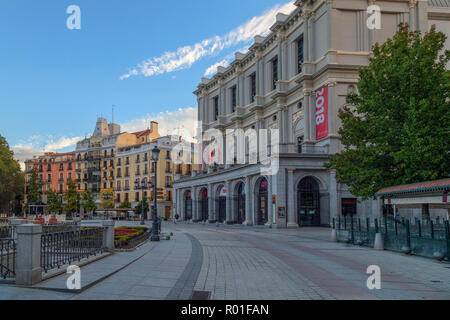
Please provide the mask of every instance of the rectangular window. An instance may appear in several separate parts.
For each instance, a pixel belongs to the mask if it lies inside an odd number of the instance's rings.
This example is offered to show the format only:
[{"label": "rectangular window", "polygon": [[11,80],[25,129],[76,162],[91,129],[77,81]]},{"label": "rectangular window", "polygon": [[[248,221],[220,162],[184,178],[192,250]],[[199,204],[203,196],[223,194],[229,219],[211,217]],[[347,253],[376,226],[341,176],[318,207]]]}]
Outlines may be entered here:
[{"label": "rectangular window", "polygon": [[214,104],[214,121],[217,121],[219,113],[219,96],[217,96],[213,98]]},{"label": "rectangular window", "polygon": [[298,73],[301,73],[302,71],[302,65],[304,61],[304,42],[303,35],[302,35],[297,42],[297,55],[298,69]]},{"label": "rectangular window", "polygon": [[278,80],[278,57],[275,57],[272,61],[272,89],[275,90],[276,88],[276,84]]},{"label": "rectangular window", "polygon": [[235,86],[231,88],[231,94],[232,108],[232,112],[234,113],[236,109],[237,103],[237,87]]},{"label": "rectangular window", "polygon": [[250,94],[251,98],[251,102],[254,102],[256,94],[256,73],[253,73],[250,77],[250,87],[251,89]]},{"label": "rectangular window", "polygon": [[304,138],[305,137],[301,136],[297,138],[298,152],[298,153],[302,153],[302,147],[304,139]]}]

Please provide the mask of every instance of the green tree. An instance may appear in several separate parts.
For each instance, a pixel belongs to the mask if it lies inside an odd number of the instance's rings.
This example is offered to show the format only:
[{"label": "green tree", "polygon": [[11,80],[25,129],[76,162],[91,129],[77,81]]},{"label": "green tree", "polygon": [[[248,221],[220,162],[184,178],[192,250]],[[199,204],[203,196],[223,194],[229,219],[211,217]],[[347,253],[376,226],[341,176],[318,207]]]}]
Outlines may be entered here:
[{"label": "green tree", "polygon": [[114,198],[113,190],[111,189],[105,189],[101,191],[100,196],[102,203],[102,207],[105,209],[109,209],[114,208],[114,201],[113,196]]},{"label": "green tree", "polygon": [[338,182],[347,184],[353,194],[366,198],[373,197],[378,190],[387,186],[412,183],[449,177],[450,171],[450,133],[449,128],[450,118],[449,101],[450,75],[445,66],[450,58],[449,50],[443,52],[446,36],[433,28],[423,36],[418,31],[410,32],[407,25],[400,25],[398,32],[381,46],[376,44],[373,49],[373,55],[368,66],[361,69],[358,87],[359,95],[351,94],[347,96],[347,106],[338,114],[343,123],[340,131],[341,141],[344,147],[342,152],[332,156],[326,167],[336,170]]},{"label": "green tree", "polygon": [[130,209],[131,207],[131,203],[127,201],[122,202],[119,206],[119,208],[124,209]]},{"label": "green tree", "polygon": [[70,180],[68,183],[68,188],[64,193],[63,197],[66,202],[64,209],[66,212],[71,214],[72,215],[77,212],[78,209],[79,195],[77,191],[77,186],[75,182],[76,181]]},{"label": "green tree", "polygon": [[138,204],[136,207],[136,214],[140,215],[141,214],[145,214],[149,212],[149,204],[146,198],[144,197]]},{"label": "green tree", "polygon": [[95,208],[96,210],[96,206],[93,198],[92,191],[88,189],[83,195],[82,198],[82,205],[85,212],[92,212]]},{"label": "green tree", "polygon": [[37,212],[30,212],[30,204],[34,203],[38,203],[42,202],[42,182],[38,180],[37,168],[33,168],[31,174],[30,179],[27,184],[27,195],[26,212],[33,214]]},{"label": "green tree", "polygon": [[14,199],[16,202],[15,206],[17,207],[20,203],[16,203],[22,201],[24,193],[24,175],[21,171],[19,163],[14,159],[14,155],[9,146],[5,138],[0,135],[0,211],[9,211],[11,203]]},{"label": "green tree", "polygon": [[60,200],[60,198],[58,194],[54,191],[51,189],[50,188],[47,192],[47,206],[46,208],[48,213],[58,213],[62,212],[63,208],[63,206]]}]

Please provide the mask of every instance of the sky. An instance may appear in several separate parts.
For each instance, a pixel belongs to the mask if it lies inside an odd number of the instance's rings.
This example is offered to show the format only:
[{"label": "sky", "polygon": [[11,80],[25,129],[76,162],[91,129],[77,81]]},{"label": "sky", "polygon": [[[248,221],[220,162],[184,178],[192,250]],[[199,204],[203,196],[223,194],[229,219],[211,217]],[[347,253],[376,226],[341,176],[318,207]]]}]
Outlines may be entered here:
[{"label": "sky", "polygon": [[[63,152],[75,150],[76,142],[93,132],[97,117],[102,116],[111,121],[114,104],[114,122],[122,125],[122,130],[130,132],[144,130],[152,120],[160,123],[160,130],[164,134],[176,129],[193,127],[196,116],[196,97],[193,92],[203,77],[213,77],[219,65],[226,66],[232,61],[236,51],[245,52],[252,43],[254,36],[267,34],[277,12],[289,13],[295,8],[292,0],[183,0],[165,1],[143,0],[0,0],[0,135],[5,137],[14,151],[16,158],[22,161],[44,151]],[[66,13],[71,4],[80,7],[80,29],[69,29],[66,22],[74,12]]]}]

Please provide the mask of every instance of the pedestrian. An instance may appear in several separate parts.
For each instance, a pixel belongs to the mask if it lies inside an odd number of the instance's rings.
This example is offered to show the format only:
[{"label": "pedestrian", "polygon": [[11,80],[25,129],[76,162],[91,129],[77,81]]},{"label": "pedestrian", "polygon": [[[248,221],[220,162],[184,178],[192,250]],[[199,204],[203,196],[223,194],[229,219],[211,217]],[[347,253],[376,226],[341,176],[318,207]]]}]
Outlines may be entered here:
[{"label": "pedestrian", "polygon": [[161,227],[163,219],[161,216],[159,219],[159,232],[161,232]]},{"label": "pedestrian", "polygon": [[179,224],[178,223],[179,216],[178,213],[176,213],[175,218],[175,224]]}]

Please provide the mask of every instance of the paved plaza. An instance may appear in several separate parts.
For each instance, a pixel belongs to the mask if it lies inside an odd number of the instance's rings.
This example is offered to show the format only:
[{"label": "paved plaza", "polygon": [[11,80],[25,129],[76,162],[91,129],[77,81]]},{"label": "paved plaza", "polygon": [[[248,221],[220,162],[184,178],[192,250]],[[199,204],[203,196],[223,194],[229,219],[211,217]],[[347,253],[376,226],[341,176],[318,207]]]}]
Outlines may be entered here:
[{"label": "paved plaza", "polygon": [[[0,299],[60,299],[89,300],[153,300],[157,299],[186,300],[192,296],[223,300],[257,300],[274,299],[278,300],[343,299],[450,299],[450,264],[438,262],[434,260],[339,243],[329,242],[330,228],[308,228],[284,230],[260,227],[190,224],[163,222],[163,231],[175,233],[171,240],[154,243],[148,242],[133,252],[119,252],[81,268],[82,288],[79,292],[70,292],[64,285],[69,275],[65,274],[50,279],[30,288],[19,287],[11,284],[0,284]],[[381,270],[381,290],[368,290],[366,283],[369,276],[366,272],[369,265],[378,265]]]}]

